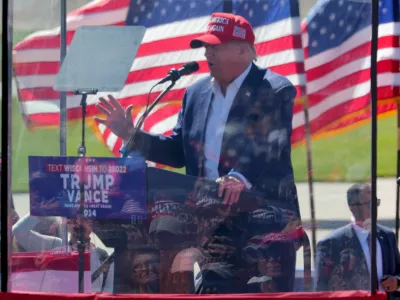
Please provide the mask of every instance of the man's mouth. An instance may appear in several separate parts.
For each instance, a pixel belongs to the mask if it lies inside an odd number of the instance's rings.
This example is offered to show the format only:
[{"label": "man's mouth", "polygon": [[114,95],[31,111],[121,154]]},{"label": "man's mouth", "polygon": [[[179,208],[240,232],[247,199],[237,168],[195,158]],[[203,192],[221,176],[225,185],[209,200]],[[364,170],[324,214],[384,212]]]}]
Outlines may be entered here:
[{"label": "man's mouth", "polygon": [[208,65],[210,69],[214,67],[215,64],[210,62],[208,62]]}]

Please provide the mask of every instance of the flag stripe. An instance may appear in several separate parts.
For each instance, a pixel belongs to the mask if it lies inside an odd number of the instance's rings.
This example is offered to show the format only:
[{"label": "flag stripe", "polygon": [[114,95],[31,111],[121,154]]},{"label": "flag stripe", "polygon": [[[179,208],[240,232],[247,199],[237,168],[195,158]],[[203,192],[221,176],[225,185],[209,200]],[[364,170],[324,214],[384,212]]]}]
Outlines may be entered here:
[{"label": "flag stripe", "polygon": [[[357,59],[365,57],[369,58],[371,43],[367,42],[350,51],[345,55],[343,55],[335,59],[330,62],[323,64],[322,66],[307,70],[307,77],[310,82],[320,77],[328,74],[333,71],[337,68],[341,67]],[[378,60],[380,59],[379,54],[384,49],[394,49],[395,52],[399,46],[399,40],[394,38],[392,35],[387,37],[383,37],[378,40]]]},{"label": "flag stripe", "polygon": [[[338,47],[328,50],[320,54],[310,57],[305,56],[306,61],[306,69],[308,70],[329,62],[343,55],[370,40],[371,36],[371,26],[369,26],[357,33],[352,36]],[[396,23],[395,24],[383,24],[379,25],[378,30],[378,36],[379,38],[387,36],[395,36],[400,35],[400,24]],[[304,34],[302,38],[306,38]]]},{"label": "flag stripe", "polygon": [[[354,101],[363,97],[369,97],[370,86],[369,81],[361,84],[347,88],[327,98],[323,101],[313,106],[310,106],[309,113],[309,118],[311,122],[318,118],[325,113],[332,113],[331,117],[337,117],[332,109],[341,104]],[[383,99],[388,98],[395,96],[395,92],[391,86],[378,87],[378,93],[379,99]],[[296,113],[293,117],[293,127],[296,128],[304,125],[304,115],[300,113]],[[381,74],[378,76],[384,76],[386,75],[391,77],[395,75],[392,74]],[[399,82],[399,76],[397,76],[397,82]],[[343,111],[340,114],[341,117],[343,115]],[[346,114],[348,113],[346,110]]]},{"label": "flag stripe", "polygon": [[[344,87],[346,86],[350,86],[366,82],[368,83],[370,78],[369,60],[364,60],[364,64],[369,66],[366,68],[360,68],[356,65],[352,70],[351,74],[342,77],[342,75],[338,76],[336,81],[334,81],[328,85],[322,82],[320,83],[323,87],[323,91],[320,89],[309,95],[309,101],[310,105],[314,105],[322,101],[328,97],[333,95]],[[378,62],[377,69],[380,74],[386,73],[387,74],[395,74],[392,69],[396,67],[394,62],[390,60],[387,60]],[[393,76],[393,78],[387,77],[378,76],[378,87],[381,86],[387,85],[391,83],[395,84],[397,76]],[[312,85],[313,88],[318,87],[317,83]],[[396,64],[399,65],[399,61],[397,61]]]},{"label": "flag stripe", "polygon": [[[334,106],[330,109],[326,109],[322,111],[318,115],[314,114],[313,122],[310,122],[310,129],[313,134],[319,133],[321,130],[325,130],[336,129],[340,126],[329,128],[329,124],[337,122],[338,116],[342,117],[345,110],[346,114],[345,115],[353,113],[363,109],[365,107],[370,104],[370,98],[368,94],[362,96],[353,98],[348,101],[339,104]],[[303,127],[304,123],[304,118],[299,114],[299,119],[303,119],[300,121],[296,120],[297,122],[296,128],[294,126],[292,137],[292,143],[296,143],[302,141],[305,137],[305,132]],[[378,89],[378,96],[386,95],[390,94],[390,87],[383,87]],[[386,108],[391,109],[397,108],[391,104],[390,106],[386,106]],[[366,115],[361,119],[370,118],[370,112],[369,115]],[[386,111],[381,110],[381,114]]]}]

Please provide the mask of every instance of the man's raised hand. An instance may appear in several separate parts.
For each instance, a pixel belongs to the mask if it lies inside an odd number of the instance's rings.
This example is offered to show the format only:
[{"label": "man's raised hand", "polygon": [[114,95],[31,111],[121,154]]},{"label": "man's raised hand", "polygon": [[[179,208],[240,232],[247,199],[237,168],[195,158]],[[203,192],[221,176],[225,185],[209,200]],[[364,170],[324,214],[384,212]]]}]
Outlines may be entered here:
[{"label": "man's raised hand", "polygon": [[124,140],[128,140],[133,131],[134,127],[132,117],[132,112],[133,106],[131,105],[124,109],[120,103],[112,96],[108,94],[108,100],[102,97],[99,98],[100,103],[96,104],[98,110],[105,115],[104,119],[102,118],[94,117],[94,120],[106,126],[116,135]]}]

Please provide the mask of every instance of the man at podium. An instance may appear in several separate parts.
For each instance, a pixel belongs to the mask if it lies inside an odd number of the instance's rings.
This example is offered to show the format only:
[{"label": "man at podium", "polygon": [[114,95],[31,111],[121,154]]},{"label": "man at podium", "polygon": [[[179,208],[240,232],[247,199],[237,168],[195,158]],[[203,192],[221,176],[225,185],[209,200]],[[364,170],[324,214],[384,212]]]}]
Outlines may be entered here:
[{"label": "man at podium", "polygon": [[[296,187],[294,181],[291,156],[292,113],[296,90],[288,79],[269,70],[256,65],[257,56],[254,44],[255,37],[251,24],[241,16],[225,13],[213,13],[206,33],[190,42],[192,48],[204,47],[210,75],[199,80],[186,89],[179,118],[171,136],[154,135],[140,130],[135,136],[133,151],[139,151],[147,160],[177,168],[186,167],[186,174],[219,182],[218,196],[223,198],[223,204],[230,207],[237,203],[243,190],[256,191],[262,194],[267,204],[279,207],[278,212],[289,211],[296,216],[291,221],[300,219]],[[95,119],[104,125],[126,142],[135,130],[131,115],[133,107],[124,108],[111,95],[107,99],[102,97],[97,107],[107,117]],[[250,231],[247,236],[253,236]]]},{"label": "man at podium", "polygon": [[[225,190],[224,200],[228,205],[237,201],[241,190],[245,188],[265,192],[271,199],[283,201],[297,207],[297,197],[294,183],[291,154],[292,111],[296,90],[289,80],[269,70],[258,67],[254,62],[257,58],[254,45],[255,37],[250,23],[243,17],[225,13],[214,13],[211,18],[207,33],[191,41],[190,46],[194,48],[205,47],[205,55],[210,71],[210,76],[201,79],[186,89],[179,118],[171,136],[154,135],[141,131],[135,137],[135,146],[147,160],[178,168],[186,167],[186,174],[216,180],[221,184],[220,194]],[[108,99],[100,98],[99,110],[106,115],[105,119],[95,118],[98,122],[104,124],[118,136],[127,142],[134,129],[131,115],[132,105],[125,109],[110,95]]]}]

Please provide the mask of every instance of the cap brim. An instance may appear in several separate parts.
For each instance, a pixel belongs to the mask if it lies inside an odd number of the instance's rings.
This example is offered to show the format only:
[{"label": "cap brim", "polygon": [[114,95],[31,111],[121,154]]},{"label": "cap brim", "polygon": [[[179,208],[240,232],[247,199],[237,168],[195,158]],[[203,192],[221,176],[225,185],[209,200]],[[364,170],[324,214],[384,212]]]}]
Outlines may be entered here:
[{"label": "cap brim", "polygon": [[183,223],[178,221],[176,217],[170,216],[161,216],[152,220],[151,225],[150,223],[149,233],[158,233],[164,231],[172,233],[176,235],[180,235],[184,234],[184,225]]},{"label": "cap brim", "polygon": [[204,46],[204,44],[213,45],[217,45],[222,44],[222,42],[217,36],[210,34],[206,34],[204,35],[192,40],[190,43],[190,47],[193,48],[199,48]]},{"label": "cap brim", "polygon": [[147,217],[146,213],[142,212],[127,213],[125,212],[115,212],[117,213],[113,213],[108,216],[107,219],[111,219],[122,218],[130,221],[132,217],[142,217],[144,221]]}]

